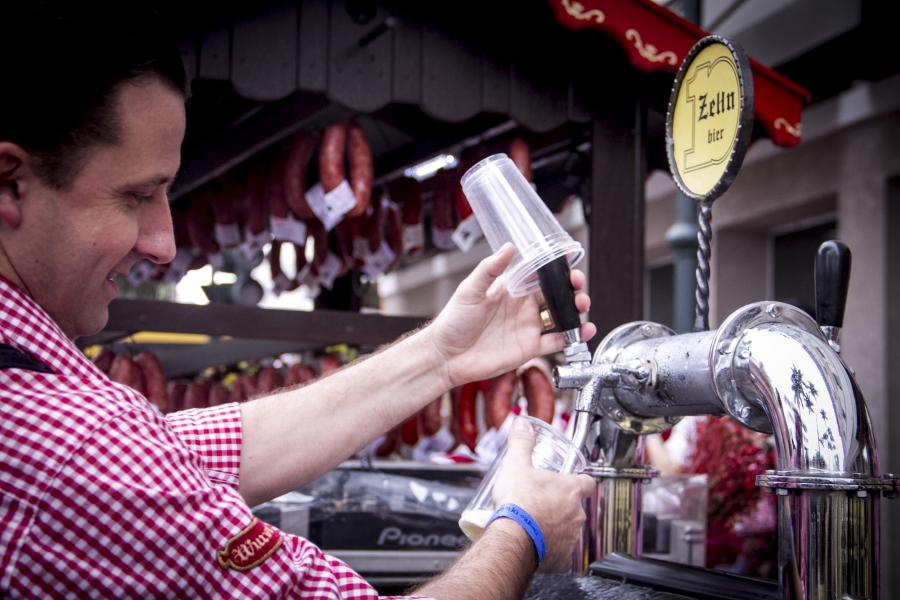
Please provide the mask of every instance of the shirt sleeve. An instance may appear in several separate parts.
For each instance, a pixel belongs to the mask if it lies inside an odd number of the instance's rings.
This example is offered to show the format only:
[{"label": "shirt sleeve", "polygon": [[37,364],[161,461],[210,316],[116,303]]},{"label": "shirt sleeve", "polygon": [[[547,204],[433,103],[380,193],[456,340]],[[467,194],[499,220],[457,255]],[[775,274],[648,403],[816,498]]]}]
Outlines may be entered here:
[{"label": "shirt sleeve", "polygon": [[239,479],[242,428],[239,404],[231,403],[213,408],[178,411],[165,417],[177,436],[195,453],[200,457],[207,475],[213,483],[228,485],[237,490]]},{"label": "shirt sleeve", "polygon": [[253,543],[242,548],[253,560],[236,570],[221,558],[243,541],[255,519],[233,486],[214,485],[207,476],[202,460],[169,428],[150,415],[137,411],[122,415],[94,431],[69,458],[46,491],[33,522],[9,568],[14,568],[12,597],[49,597],[72,596],[95,598],[126,597],[284,598],[377,599],[377,592],[343,562],[327,554],[308,541],[267,526],[266,537],[278,536],[276,550],[255,556]]}]

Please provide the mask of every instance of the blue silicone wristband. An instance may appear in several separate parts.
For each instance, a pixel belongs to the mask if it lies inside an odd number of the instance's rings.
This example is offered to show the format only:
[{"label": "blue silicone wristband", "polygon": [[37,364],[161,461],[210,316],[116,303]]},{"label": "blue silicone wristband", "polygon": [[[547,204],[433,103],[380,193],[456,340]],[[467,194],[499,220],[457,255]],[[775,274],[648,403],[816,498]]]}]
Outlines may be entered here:
[{"label": "blue silicone wristband", "polygon": [[523,509],[517,505],[512,503],[507,503],[502,505],[495,511],[488,521],[488,525],[497,519],[502,518],[508,518],[516,522],[521,525],[531,538],[533,542],[538,555],[539,565],[541,564],[546,553],[546,543],[542,532],[536,521]]}]

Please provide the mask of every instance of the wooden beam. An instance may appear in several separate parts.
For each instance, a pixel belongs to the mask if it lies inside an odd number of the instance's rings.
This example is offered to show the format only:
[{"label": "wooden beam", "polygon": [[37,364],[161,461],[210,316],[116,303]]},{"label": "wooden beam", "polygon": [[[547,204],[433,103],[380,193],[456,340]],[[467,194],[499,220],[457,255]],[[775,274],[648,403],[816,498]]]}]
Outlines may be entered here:
[{"label": "wooden beam", "polygon": [[645,112],[637,81],[623,72],[615,81],[615,93],[605,94],[600,110],[596,110],[592,128],[590,240],[590,265],[589,282],[592,305],[590,317],[599,330],[593,341],[593,348],[614,328],[627,322],[641,319],[643,315],[644,241],[644,182],[646,167],[644,136]]},{"label": "wooden beam", "polygon": [[204,334],[216,337],[226,336],[241,338],[306,342],[328,345],[339,343],[362,346],[376,346],[391,342],[400,336],[419,327],[428,320],[424,317],[397,317],[328,310],[309,312],[267,309],[227,304],[213,304],[202,306],[143,300],[116,299],[109,306],[109,322],[103,331],[149,331]]}]

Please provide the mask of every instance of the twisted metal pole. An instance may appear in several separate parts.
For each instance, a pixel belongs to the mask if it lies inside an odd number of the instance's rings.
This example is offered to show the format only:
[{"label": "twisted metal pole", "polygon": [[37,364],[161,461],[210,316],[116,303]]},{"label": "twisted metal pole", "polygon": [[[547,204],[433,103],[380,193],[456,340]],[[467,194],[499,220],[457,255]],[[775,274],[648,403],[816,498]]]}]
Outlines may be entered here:
[{"label": "twisted metal pole", "polygon": [[709,293],[711,242],[712,237],[711,222],[711,202],[702,202],[698,218],[699,230],[697,236],[699,245],[697,253],[698,264],[696,272],[697,285],[696,294],[696,314],[693,332],[709,331]]}]

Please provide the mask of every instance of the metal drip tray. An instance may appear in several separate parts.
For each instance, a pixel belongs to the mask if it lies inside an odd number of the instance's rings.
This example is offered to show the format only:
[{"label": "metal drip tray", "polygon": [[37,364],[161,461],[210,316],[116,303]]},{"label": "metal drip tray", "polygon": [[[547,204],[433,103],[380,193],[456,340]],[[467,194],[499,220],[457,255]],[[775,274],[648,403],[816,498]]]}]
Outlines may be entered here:
[{"label": "metal drip tray", "polygon": [[701,600],[779,600],[778,582],[691,566],[671,563],[647,558],[616,553],[608,555],[590,565],[590,573],[610,580],[615,580]]},{"label": "metal drip tray", "polygon": [[525,595],[523,600],[688,600],[689,597],[656,590],[611,579],[593,576],[580,578],[574,578],[569,574],[560,574],[556,575],[535,575]]}]

